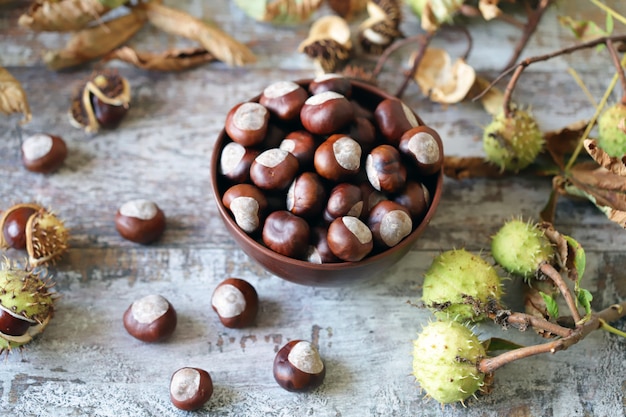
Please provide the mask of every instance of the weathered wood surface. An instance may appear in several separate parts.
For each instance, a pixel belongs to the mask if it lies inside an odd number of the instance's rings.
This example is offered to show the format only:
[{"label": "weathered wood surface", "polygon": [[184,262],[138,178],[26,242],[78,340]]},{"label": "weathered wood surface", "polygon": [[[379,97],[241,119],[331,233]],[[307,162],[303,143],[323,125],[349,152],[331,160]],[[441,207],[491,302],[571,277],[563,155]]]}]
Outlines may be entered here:
[{"label": "weathered wood surface", "polygon": [[[178,74],[150,73],[118,65],[133,87],[132,109],[119,129],[89,137],[68,125],[67,114],[70,94],[91,69],[54,73],[42,67],[39,58],[42,49],[62,46],[64,35],[34,34],[16,27],[15,21],[27,2],[16,2],[0,11],[0,61],[24,84],[35,116],[20,134],[46,130],[64,136],[71,151],[65,165],[56,175],[42,176],[25,171],[19,158],[20,135],[16,127],[17,117],[0,116],[0,210],[15,202],[36,200],[54,209],[71,229],[71,251],[53,270],[60,297],[56,314],[45,333],[21,352],[14,352],[0,364],[0,415],[22,416],[183,416],[169,403],[168,384],[172,372],[181,366],[200,366],[212,373],[216,393],[199,415],[230,416],[276,416],[299,415],[330,416],[621,416],[626,414],[626,341],[599,331],[567,351],[513,363],[496,372],[494,393],[471,402],[470,409],[445,407],[424,399],[411,374],[411,341],[431,315],[406,303],[419,301],[423,273],[439,250],[462,247],[488,254],[489,237],[505,220],[518,215],[535,218],[549,195],[549,178],[511,178],[500,180],[448,181],[437,215],[409,255],[375,282],[344,288],[311,288],[285,282],[265,272],[237,248],[218,218],[209,186],[209,157],[227,109],[259,92],[269,82],[313,76],[312,64],[294,50],[308,29],[277,29],[251,22],[227,0],[207,2],[189,0],[170,3],[203,17],[211,17],[240,40],[251,43],[260,63],[239,70],[215,64]],[[543,129],[550,130],[590,116],[594,112],[565,69],[574,65],[596,97],[600,97],[613,71],[606,54],[586,52],[528,69],[515,96],[519,102],[531,104]],[[626,233],[589,204],[565,199],[558,204],[557,229],[578,239],[587,250],[588,264],[584,285],[593,292],[596,309],[626,299]],[[479,133],[490,118],[474,103],[443,108],[424,99],[413,84],[405,98],[442,136],[449,155],[482,155]],[[274,354],[284,342],[298,337],[317,342],[328,369],[325,384],[312,394],[297,395],[281,390],[273,380],[271,369]],[[171,341],[153,346],[139,342],[126,334],[121,322],[122,313],[134,299],[149,293],[165,294],[179,312],[179,325]],[[243,330],[224,329],[210,308],[209,299],[214,286],[228,275],[249,279],[261,296],[261,310],[256,326]],[[120,203],[139,196],[155,200],[169,218],[167,232],[157,244],[145,247],[126,242],[114,230],[113,216]],[[476,44],[469,62],[492,76],[503,65],[519,32],[500,22],[470,26]],[[572,37],[555,23],[555,17],[570,10],[550,10],[526,54],[531,55],[547,52],[571,42]],[[146,27],[131,43],[142,47],[158,49],[183,42]],[[481,337],[504,336],[521,343],[538,343],[534,333],[504,333],[488,323],[478,327]],[[452,33],[434,41],[454,52],[464,50],[462,36]],[[385,71],[380,82],[393,91],[401,82],[400,72]],[[415,18],[409,15],[403,27],[407,34],[417,33]],[[507,299],[513,306],[520,283],[512,282]],[[577,15],[600,15],[591,5]],[[22,254],[10,250],[6,255],[17,260]]]}]

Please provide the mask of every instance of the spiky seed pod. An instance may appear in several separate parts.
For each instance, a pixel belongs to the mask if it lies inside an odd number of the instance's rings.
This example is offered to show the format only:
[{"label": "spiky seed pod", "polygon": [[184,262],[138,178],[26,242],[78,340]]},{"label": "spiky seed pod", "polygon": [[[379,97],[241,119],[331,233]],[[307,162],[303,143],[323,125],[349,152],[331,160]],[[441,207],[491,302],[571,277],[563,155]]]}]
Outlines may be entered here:
[{"label": "spiky seed pod", "polygon": [[606,109],[598,119],[598,146],[610,156],[620,158],[626,154],[626,124],[626,105],[620,103],[616,103]]},{"label": "spiky seed pod", "polygon": [[486,375],[478,371],[478,363],[486,354],[484,347],[470,329],[455,321],[438,321],[428,324],[413,342],[413,374],[424,391],[431,397],[443,404],[462,402],[473,395],[483,387]]},{"label": "spiky seed pod", "polygon": [[324,73],[335,72],[335,70],[346,62],[350,56],[352,47],[350,28],[346,20],[339,16],[333,15],[328,15],[320,18],[312,24],[307,37],[298,47],[298,51],[307,54],[314,62],[319,69]]},{"label": "spiky seed pod", "polygon": [[509,273],[521,276],[527,279],[533,277],[536,273],[541,264],[551,262],[555,254],[555,248],[537,224],[523,221],[519,219],[514,219],[505,223],[492,238],[491,246],[492,254],[497,263],[501,265]]},{"label": "spiky seed pod", "polygon": [[425,275],[423,286],[422,301],[439,318],[449,317],[460,322],[470,321],[478,321],[484,319],[486,314],[485,309],[488,304],[494,302],[498,303],[502,294],[501,279],[493,266],[480,257],[464,249],[457,249],[443,252],[435,258]]},{"label": "spiky seed pod", "polygon": [[321,39],[307,45],[303,48],[303,52],[315,61],[318,66],[326,73],[331,73],[348,60],[350,56],[351,50],[347,47],[332,39]]},{"label": "spiky seed pod", "polygon": [[536,122],[529,112],[519,109],[515,109],[510,117],[506,117],[503,113],[498,114],[491,123],[484,129],[483,140],[483,147],[488,161],[500,167],[501,171],[507,171],[516,172],[525,168],[533,162],[543,148],[545,141],[543,135]]},{"label": "spiky seed pod", "polygon": [[14,247],[16,249],[26,249],[29,263],[31,267],[53,263],[61,257],[67,251],[69,234],[64,224],[54,213],[35,203],[16,204],[5,211],[0,218],[0,248]]},{"label": "spiky seed pod", "polygon": [[52,283],[44,269],[35,271],[29,268],[21,268],[15,263],[5,260],[0,269],[0,308],[3,313],[9,313],[14,319],[27,321],[29,325],[23,333],[11,331],[10,326],[4,326],[3,330],[7,333],[0,333],[0,352],[9,351],[14,348],[23,346],[44,330],[52,316],[53,312],[56,293],[51,291]]}]

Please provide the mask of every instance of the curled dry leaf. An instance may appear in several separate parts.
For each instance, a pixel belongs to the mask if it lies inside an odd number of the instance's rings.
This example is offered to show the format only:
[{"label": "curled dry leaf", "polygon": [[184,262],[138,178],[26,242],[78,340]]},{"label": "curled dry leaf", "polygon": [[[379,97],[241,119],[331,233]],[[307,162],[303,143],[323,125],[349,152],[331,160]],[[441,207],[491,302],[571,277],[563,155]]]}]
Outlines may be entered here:
[{"label": "curled dry leaf", "polygon": [[584,147],[592,158],[602,167],[612,173],[622,177],[626,177],[626,155],[621,158],[611,157],[598,146],[596,141],[591,139],[586,139],[584,142]]},{"label": "curled dry leaf", "polygon": [[481,157],[463,157],[445,156],[443,165],[444,169],[444,174],[448,177],[459,180],[474,178],[501,178],[507,175],[507,172],[502,172],[500,168]]},{"label": "curled dry leaf", "polygon": [[240,43],[217,27],[209,25],[185,12],[153,2],[141,3],[136,6],[136,10],[140,10],[144,12],[150,22],[156,27],[170,34],[187,38],[198,42],[219,60],[233,66],[242,66],[256,61],[256,57],[248,47]]},{"label": "curled dry leaf", "polygon": [[599,37],[610,36],[609,32],[601,28],[593,21],[576,20],[568,16],[559,16],[558,21],[562,26],[571,30],[576,38],[582,41],[590,41]]},{"label": "curled dry leaf", "polygon": [[556,192],[565,195],[584,198],[590,201],[612,221],[626,229],[626,182],[623,177],[612,172],[603,167],[599,167],[596,162],[591,161],[587,162],[582,162],[574,166],[567,177],[562,176],[558,176],[553,179],[553,186]]},{"label": "curled dry leaf", "polygon": [[111,20],[100,25],[92,27],[76,32],[68,42],[63,50],[49,51],[44,54],[44,61],[48,67],[54,70],[58,70],[82,64],[96,58],[103,56],[128,40],[142,27],[145,22],[145,18],[141,13],[131,12],[127,14]]},{"label": "curled dry leaf", "polygon": [[28,11],[19,17],[18,22],[19,25],[37,31],[75,31],[85,28],[90,22],[100,19],[100,17],[112,9],[125,3],[125,0],[112,0],[108,1],[92,0],[62,0],[58,1],[46,0],[39,0],[32,3]]},{"label": "curled dry leaf", "polygon": [[307,37],[298,47],[298,51],[306,54],[313,60],[318,68],[323,72],[333,72],[341,65],[347,61],[350,56],[352,46],[350,28],[346,20],[338,16],[330,15],[319,18],[312,24]]},{"label": "curled dry leaf", "polygon": [[[524,310],[526,314],[547,320],[549,320],[550,316],[544,299],[541,293],[551,297],[556,297],[559,293],[558,289],[552,280],[532,280],[530,284],[524,288]],[[553,334],[544,329],[534,328],[535,331],[541,336],[547,338],[553,337]]]},{"label": "curled dry leaf", "polygon": [[2,67],[0,67],[0,111],[6,114],[21,113],[25,116],[21,123],[26,123],[30,121],[32,117],[26,94],[19,81],[12,76],[9,71]]},{"label": "curled dry leaf", "polygon": [[154,53],[142,51],[137,51],[130,47],[124,46],[113,51],[104,58],[107,60],[121,60],[142,69],[160,71],[180,71],[194,67],[210,61],[214,61],[215,57],[204,48],[173,49],[159,53]]},{"label": "curled dry leaf", "polygon": [[581,137],[586,129],[588,124],[588,120],[579,120],[561,129],[544,132],[545,148],[557,166],[564,168],[566,155],[572,154],[575,150]]}]

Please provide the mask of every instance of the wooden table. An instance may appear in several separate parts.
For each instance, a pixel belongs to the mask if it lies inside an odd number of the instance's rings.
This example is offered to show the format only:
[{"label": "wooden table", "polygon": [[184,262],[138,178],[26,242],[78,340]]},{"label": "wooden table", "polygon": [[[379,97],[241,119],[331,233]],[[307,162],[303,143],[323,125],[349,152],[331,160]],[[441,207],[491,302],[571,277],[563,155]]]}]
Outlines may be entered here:
[{"label": "wooden table", "polygon": [[[494,393],[471,402],[470,408],[445,406],[426,400],[411,375],[411,342],[431,314],[406,302],[419,302],[423,273],[440,250],[463,247],[488,256],[490,237],[504,221],[515,216],[536,219],[550,192],[550,179],[523,176],[496,180],[446,181],[442,201],[434,220],[407,257],[372,283],[340,288],[317,288],[295,285],[268,274],[238,248],[218,217],[209,185],[209,161],[213,144],[230,107],[256,94],[273,81],[312,77],[314,65],[296,50],[308,27],[278,28],[252,22],[228,0],[167,2],[200,17],[211,18],[242,42],[250,42],[260,62],[246,68],[230,68],[217,62],[183,73],[154,73],[114,64],[130,80],[133,95],[131,111],[118,129],[89,136],[68,124],[67,113],[72,90],[90,74],[91,68],[56,73],[44,68],[39,57],[43,49],[61,47],[67,36],[53,33],[36,34],[17,27],[16,20],[28,4],[19,1],[0,9],[0,61],[24,86],[34,113],[33,121],[17,132],[18,116],[0,116],[0,210],[18,202],[37,201],[55,211],[71,229],[70,252],[52,270],[60,297],[53,322],[22,352],[14,352],[0,363],[0,414],[18,416],[109,416],[124,417],[189,415],[172,407],[167,390],[172,372],[182,366],[203,367],[211,373],[216,388],[213,397],[198,415],[227,416],[510,416],[621,416],[626,414],[626,340],[598,331],[568,351],[512,363],[496,372]],[[529,67],[515,93],[516,101],[531,105],[543,130],[555,129],[592,115],[593,108],[565,69],[574,66],[596,98],[600,98],[613,72],[607,53],[588,51]],[[588,263],[584,286],[593,292],[595,309],[626,299],[626,233],[587,202],[560,200],[555,227],[579,240],[586,249]],[[489,117],[477,104],[467,103],[445,107],[429,102],[413,83],[404,98],[443,137],[447,155],[482,155],[480,134]],[[275,383],[271,370],[274,354],[288,339],[305,338],[317,344],[328,369],[323,387],[303,396],[286,392]],[[179,325],[171,341],[148,345],[131,338],[122,327],[122,313],[136,299],[151,292],[165,295],[179,312]],[[243,330],[224,329],[209,305],[214,285],[230,275],[250,280],[260,295],[261,307],[256,326]],[[167,233],[155,244],[143,247],[121,239],[114,227],[113,217],[120,204],[135,197],[155,200],[168,216]],[[492,78],[505,62],[520,31],[503,22],[470,23],[475,45],[468,62]],[[69,147],[69,156],[60,172],[46,177],[26,171],[20,161],[20,136],[44,130],[63,136]],[[549,10],[527,50],[526,56],[548,52],[574,42],[571,34],[555,22],[560,13],[604,21],[600,10],[579,0]],[[146,26],[130,43],[146,50],[190,44]],[[381,76],[380,84],[392,92],[400,85],[410,48],[406,48]],[[539,343],[536,334],[501,330],[488,323],[476,327],[482,338],[501,335],[523,344]],[[459,54],[465,48],[462,35],[451,31],[435,39],[433,44]],[[408,10],[402,27],[407,35],[418,33],[417,19]],[[513,279],[506,299],[512,304],[522,284]],[[7,250],[6,256],[19,260],[24,254]],[[617,0],[608,3],[625,11]],[[616,33],[625,28],[616,21]],[[624,331],[624,319],[616,324]]]}]

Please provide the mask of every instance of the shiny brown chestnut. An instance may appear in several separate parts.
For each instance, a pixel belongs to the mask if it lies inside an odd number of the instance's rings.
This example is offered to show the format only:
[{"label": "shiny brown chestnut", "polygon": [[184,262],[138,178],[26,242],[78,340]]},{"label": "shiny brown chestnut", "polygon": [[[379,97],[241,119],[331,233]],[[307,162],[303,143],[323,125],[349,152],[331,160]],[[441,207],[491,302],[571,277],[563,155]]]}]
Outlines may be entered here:
[{"label": "shiny brown chestnut", "polygon": [[388,193],[396,193],[403,189],[406,183],[407,171],[401,159],[401,155],[397,149],[390,145],[384,144],[376,147],[369,153],[366,159],[365,169],[369,182],[376,190]]},{"label": "shiny brown chestnut", "polygon": [[360,218],[365,221],[367,221],[370,212],[373,207],[381,201],[388,199],[386,195],[377,190],[375,190],[369,182],[367,181],[360,183],[360,188],[362,193],[363,203],[364,201],[363,207]]},{"label": "shiny brown chestnut", "polygon": [[170,382],[170,399],[173,405],[181,410],[190,411],[198,410],[209,401],[213,393],[213,384],[212,379],[209,373],[203,369],[190,367],[184,367],[176,371],[172,376]]},{"label": "shiny brown chestnut", "polygon": [[291,258],[302,259],[304,256],[308,247],[310,234],[310,228],[306,220],[285,210],[279,210],[271,213],[265,220],[262,232],[262,240],[265,245],[273,251]]},{"label": "shiny brown chestnut", "polygon": [[306,100],[301,110],[300,117],[301,122],[305,129],[313,134],[326,135],[335,133],[347,126],[354,120],[354,111],[353,107],[347,99],[342,95],[333,91],[327,91],[322,93],[311,96]]},{"label": "shiny brown chestnut", "polygon": [[168,300],[160,295],[152,294],[143,297],[133,302],[124,313],[123,318],[123,324],[128,333],[139,340],[150,343],[163,341],[172,335],[177,325],[177,315],[175,310]]},{"label": "shiny brown chestnut", "polygon": [[264,190],[284,190],[291,184],[296,175],[299,168],[299,163],[295,156],[288,152],[279,148],[271,148],[260,153],[253,161],[250,168],[250,178],[255,185]]},{"label": "shiny brown chestnut", "polygon": [[266,197],[260,189],[253,185],[249,184],[237,184],[227,189],[222,198],[222,202],[227,209],[231,212],[238,226],[248,234],[253,233],[260,229],[263,219],[268,207],[268,202]]},{"label": "shiny brown chestnut", "polygon": [[296,83],[289,81],[280,81],[271,84],[264,89],[259,99],[259,103],[266,107],[270,112],[281,120],[288,121],[297,119],[304,104],[309,96],[306,90]]},{"label": "shiny brown chestnut", "polygon": [[340,94],[349,99],[352,93],[352,84],[348,78],[340,74],[334,73],[325,73],[313,79],[309,85],[309,92],[314,95],[328,91],[333,91]]},{"label": "shiny brown chestnut", "polygon": [[418,126],[407,131],[400,137],[399,150],[415,162],[418,172],[422,175],[431,175],[440,170],[443,164],[443,147],[442,142],[438,134],[432,129],[426,126]]},{"label": "shiny brown chestnut", "polygon": [[328,246],[327,235],[328,231],[328,227],[320,226],[312,227],[311,234],[311,243],[306,255],[306,260],[311,263],[317,264],[330,263],[336,263],[342,261],[334,255]]},{"label": "shiny brown chestnut", "polygon": [[268,109],[264,106],[255,102],[245,102],[237,105],[232,108],[227,115],[225,125],[225,129],[230,138],[234,141],[244,146],[254,146],[260,144],[264,139],[267,134],[270,116]]},{"label": "shiny brown chestnut", "polygon": [[41,208],[35,204],[21,204],[13,207],[3,213],[1,221],[2,227],[2,239],[0,239],[2,246],[10,247],[15,249],[22,250],[26,249],[26,229],[29,219]]},{"label": "shiny brown chestnut", "polygon": [[370,151],[374,146],[377,140],[376,133],[376,129],[374,125],[367,119],[362,117],[356,117],[354,121],[350,126],[348,135],[357,141],[361,146],[363,152],[366,153]]},{"label": "shiny brown chestnut", "polygon": [[344,261],[351,262],[356,262],[361,260],[371,252],[373,248],[373,236],[368,226],[356,217],[352,216],[344,216],[336,219],[329,225],[327,237],[328,245],[333,254]]},{"label": "shiny brown chestnut", "polygon": [[363,200],[362,191],[359,186],[349,183],[339,183],[330,191],[324,214],[324,219],[329,222],[331,222],[338,217],[349,216],[360,217],[363,209]]},{"label": "shiny brown chestnut", "polygon": [[229,328],[242,328],[247,327],[253,324],[256,318],[258,311],[258,295],[254,287],[248,282],[242,279],[230,277],[224,280],[216,287],[212,295],[211,302],[212,308],[217,314],[222,324]]},{"label": "shiny brown chestnut", "polygon": [[298,161],[301,169],[308,167],[313,164],[313,159],[316,147],[315,139],[312,134],[304,130],[297,130],[299,131],[289,132],[279,145],[279,148],[287,151],[294,155]]},{"label": "shiny brown chestnut", "polygon": [[297,177],[292,183],[287,192],[286,205],[287,210],[298,216],[309,219],[319,216],[322,212],[326,198],[326,191],[320,177],[316,173],[310,172],[304,172]]},{"label": "shiny brown chestnut", "polygon": [[281,387],[290,392],[305,392],[310,391],[320,386],[323,382],[325,375],[325,367],[317,349],[310,342],[303,340],[292,340],[283,346],[276,354],[273,367],[273,374],[276,381]]},{"label": "shiny brown chestnut", "polygon": [[67,156],[67,147],[65,142],[60,136],[39,133],[30,136],[24,140],[21,147],[23,164],[27,170],[34,172],[48,174],[57,170],[61,167]]},{"label": "shiny brown chestnut", "polygon": [[371,210],[367,224],[372,233],[375,244],[379,247],[386,248],[394,247],[407,236],[412,232],[413,224],[411,217],[407,208],[391,200],[385,200],[380,202],[375,206]]},{"label": "shiny brown chestnut", "polygon": [[388,98],[380,102],[377,106],[374,112],[374,116],[377,127],[385,138],[393,145],[397,145],[402,135],[408,130],[421,124],[420,121],[413,111],[404,103],[401,100],[393,98],[393,99]]},{"label": "shiny brown chestnut", "polygon": [[220,158],[220,165],[219,167],[220,173],[230,180],[237,183],[243,183],[249,181],[249,175],[250,167],[253,161],[258,156],[259,151],[251,148],[247,148],[242,145],[235,142],[229,142],[223,149]]},{"label": "shiny brown chestnut", "polygon": [[406,207],[414,223],[416,223],[422,219],[427,212],[430,205],[431,198],[429,190],[423,183],[416,181],[407,181],[407,183],[404,190],[395,196],[392,200]]},{"label": "shiny brown chestnut", "polygon": [[29,320],[24,317],[12,312],[0,305],[0,333],[10,336],[21,336],[26,333],[30,326],[37,324],[35,320]]},{"label": "shiny brown chestnut", "polygon": [[358,174],[361,166],[361,147],[357,141],[346,135],[340,134],[334,134],[322,143],[316,150],[314,157],[314,164],[316,172],[324,178],[334,181],[343,181]]},{"label": "shiny brown chestnut", "polygon": [[159,239],[162,235],[166,226],[166,220],[163,212],[156,203],[145,199],[135,199],[124,203],[118,210],[115,217],[115,223],[116,229],[123,238],[136,243],[145,244],[151,243]]}]

